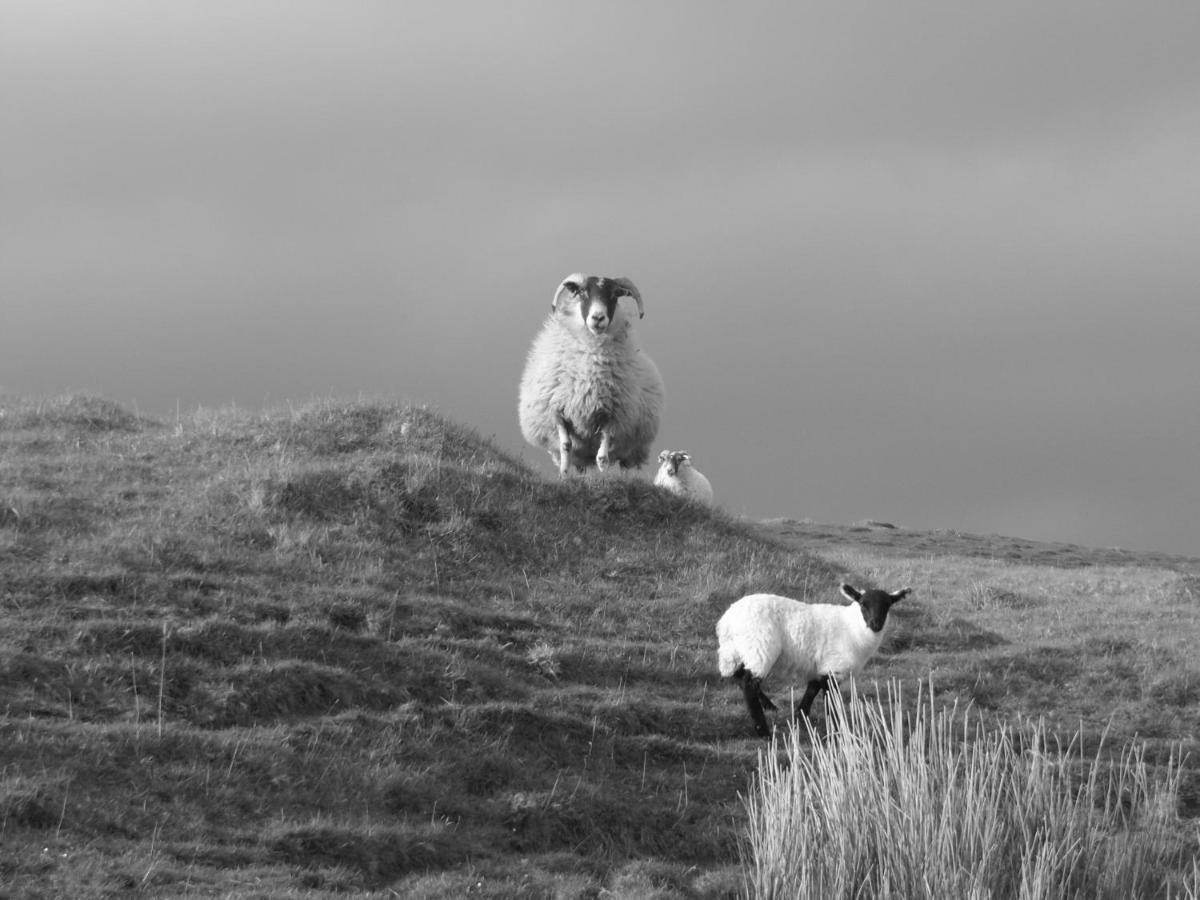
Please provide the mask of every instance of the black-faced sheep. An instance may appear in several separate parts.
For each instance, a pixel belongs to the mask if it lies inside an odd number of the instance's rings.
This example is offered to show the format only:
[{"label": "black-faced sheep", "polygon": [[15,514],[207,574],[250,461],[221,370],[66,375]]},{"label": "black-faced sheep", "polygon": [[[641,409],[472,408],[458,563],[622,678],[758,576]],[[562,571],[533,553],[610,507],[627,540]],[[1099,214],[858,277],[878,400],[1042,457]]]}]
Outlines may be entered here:
[{"label": "black-faced sheep", "polygon": [[812,703],[820,692],[829,688],[831,681],[858,673],[882,643],[890,607],[910,593],[908,587],[892,593],[874,589],[862,591],[843,583],[841,593],[852,602],[848,605],[812,604],[772,594],[752,594],[735,601],[717,622],[716,631],[719,643],[718,666],[721,675],[739,682],[757,733],[769,739],[771,733],[763,710],[777,708],[763,691],[762,682],[768,678],[776,682],[804,682],[808,685],[798,708],[807,718]]},{"label": "black-faced sheep", "polygon": [[658,429],[665,393],[663,381],[654,361],[640,348],[633,323],[644,314],[640,292],[629,279],[575,274],[565,279],[555,292],[550,314],[529,351],[519,390],[519,417],[522,434],[529,443],[547,450],[556,461],[562,476],[572,467],[581,472],[593,466],[602,472],[615,462],[625,469],[645,464]]}]

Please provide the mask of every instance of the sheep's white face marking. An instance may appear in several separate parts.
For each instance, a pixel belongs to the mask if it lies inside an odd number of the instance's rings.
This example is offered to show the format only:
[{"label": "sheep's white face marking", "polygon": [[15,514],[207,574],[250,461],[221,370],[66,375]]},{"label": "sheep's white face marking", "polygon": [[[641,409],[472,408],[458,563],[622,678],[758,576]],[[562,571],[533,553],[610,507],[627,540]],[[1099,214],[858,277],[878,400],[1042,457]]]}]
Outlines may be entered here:
[{"label": "sheep's white face marking", "polygon": [[583,303],[580,308],[584,318],[585,324],[589,331],[596,335],[602,335],[607,329],[612,320],[605,305],[598,303]]},{"label": "sheep's white face marking", "polygon": [[864,621],[868,628],[875,633],[881,632],[885,626],[890,608],[909,594],[912,590],[905,588],[892,593],[875,589],[861,591],[848,584],[842,584],[841,593],[850,600],[858,603],[861,609]]}]

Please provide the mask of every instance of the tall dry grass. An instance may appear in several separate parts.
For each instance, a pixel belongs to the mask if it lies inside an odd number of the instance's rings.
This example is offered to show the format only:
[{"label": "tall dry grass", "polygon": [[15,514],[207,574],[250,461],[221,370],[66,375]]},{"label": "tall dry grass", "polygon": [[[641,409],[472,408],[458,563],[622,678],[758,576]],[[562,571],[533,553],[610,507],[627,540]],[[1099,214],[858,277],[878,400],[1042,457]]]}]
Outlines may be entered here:
[{"label": "tall dry grass", "polygon": [[1043,724],[985,726],[982,720],[955,707],[935,708],[932,690],[922,691],[914,710],[906,713],[895,682],[882,695],[845,704],[835,693],[831,698],[843,726],[822,740],[807,726],[794,727],[771,752],[763,752],[759,776],[746,800],[749,823],[744,851],[747,895],[756,898],[1023,898],[1072,898],[1197,897],[1200,878],[1177,813],[1179,761],[1173,758],[1163,771],[1153,772],[1136,742],[1116,756],[1084,753],[1077,736],[1064,747],[1055,742]]}]

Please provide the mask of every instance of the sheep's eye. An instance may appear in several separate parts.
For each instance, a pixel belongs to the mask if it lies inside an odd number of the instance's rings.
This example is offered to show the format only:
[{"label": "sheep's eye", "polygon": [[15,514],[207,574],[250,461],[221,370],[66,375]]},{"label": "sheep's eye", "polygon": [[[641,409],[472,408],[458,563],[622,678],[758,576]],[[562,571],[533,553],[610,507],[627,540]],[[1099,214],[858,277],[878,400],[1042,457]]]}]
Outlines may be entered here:
[{"label": "sheep's eye", "polygon": [[563,286],[573,294],[578,295],[580,291],[580,285],[573,282],[565,282]]}]

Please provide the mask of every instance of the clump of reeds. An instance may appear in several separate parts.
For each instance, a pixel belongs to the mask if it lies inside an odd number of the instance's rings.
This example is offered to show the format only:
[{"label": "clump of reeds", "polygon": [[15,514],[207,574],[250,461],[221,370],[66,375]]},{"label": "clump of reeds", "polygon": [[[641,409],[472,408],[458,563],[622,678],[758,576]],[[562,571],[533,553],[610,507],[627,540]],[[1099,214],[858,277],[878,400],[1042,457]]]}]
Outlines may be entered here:
[{"label": "clump of reeds", "polygon": [[835,691],[829,695],[839,725],[822,741],[804,724],[790,730],[771,751],[763,752],[758,777],[746,800],[750,823],[744,849],[747,893],[752,897],[866,898],[1110,898],[1196,896],[1195,835],[1186,834],[1176,813],[1180,766],[1174,757],[1162,772],[1153,773],[1137,743],[1111,755],[1101,742],[1094,754],[1084,752],[1079,733],[1062,747],[1040,723],[989,727],[980,719],[954,707],[935,709],[932,690],[920,691],[914,711],[904,712],[898,685],[891,684],[884,695],[845,704]]}]

